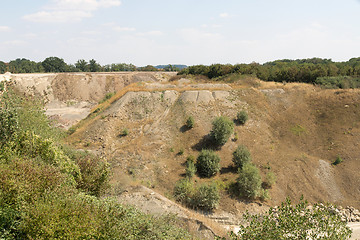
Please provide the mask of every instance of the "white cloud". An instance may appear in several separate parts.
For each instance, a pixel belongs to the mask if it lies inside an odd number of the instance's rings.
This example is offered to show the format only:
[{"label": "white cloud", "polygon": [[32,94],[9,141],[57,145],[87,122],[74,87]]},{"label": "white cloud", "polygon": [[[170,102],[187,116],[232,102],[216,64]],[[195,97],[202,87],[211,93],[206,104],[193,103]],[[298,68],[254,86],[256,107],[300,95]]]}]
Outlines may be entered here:
[{"label": "white cloud", "polygon": [[154,30],[156,31],[151,31],[139,33],[136,34],[139,36],[162,36],[164,33],[160,31],[158,31]]},{"label": "white cloud", "polygon": [[36,13],[23,16],[23,19],[34,22],[53,22],[58,23],[67,22],[80,21],[85,18],[93,17],[93,12],[98,10],[101,8],[106,8],[120,6],[122,1],[118,0],[53,0],[49,6],[44,7],[45,10],[37,12]]},{"label": "white cloud", "polygon": [[136,31],[136,29],[131,27],[123,27],[117,26],[113,28],[115,31],[124,32],[132,32]]},{"label": "white cloud", "polygon": [[221,13],[219,16],[222,18],[226,18],[230,17],[229,13],[228,13],[224,12],[226,13]]},{"label": "white cloud", "polygon": [[10,27],[6,26],[0,26],[0,32],[5,32],[10,31]]}]

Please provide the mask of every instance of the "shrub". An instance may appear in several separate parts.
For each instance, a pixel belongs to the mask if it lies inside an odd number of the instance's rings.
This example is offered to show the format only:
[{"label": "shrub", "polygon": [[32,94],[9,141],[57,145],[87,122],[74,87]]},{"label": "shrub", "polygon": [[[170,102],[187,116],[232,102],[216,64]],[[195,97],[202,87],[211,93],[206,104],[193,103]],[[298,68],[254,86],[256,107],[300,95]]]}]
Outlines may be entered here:
[{"label": "shrub", "polygon": [[195,124],[194,120],[192,116],[189,116],[186,122],[186,127],[189,129],[193,128]]},{"label": "shrub", "polygon": [[341,163],[342,161],[343,163],[343,160],[339,155],[334,162],[333,161],[332,165],[337,165]]},{"label": "shrub", "polygon": [[241,197],[245,197],[250,199],[254,199],[260,195],[261,187],[261,177],[259,171],[257,167],[251,163],[246,163],[245,165],[244,163],[242,170],[239,170],[239,176],[237,180],[237,184],[240,196]]},{"label": "shrub", "polygon": [[178,155],[180,156],[184,154],[184,149],[182,147],[177,154]]},{"label": "shrub", "polygon": [[270,240],[285,239],[331,239],[335,240],[340,239],[348,239],[351,235],[352,230],[348,227],[346,222],[342,222],[340,216],[336,214],[332,205],[315,204],[312,209],[308,207],[308,203],[301,199],[297,205],[291,205],[291,201],[288,197],[282,205],[276,209],[272,208],[265,214],[250,215],[248,212],[244,215],[244,219],[248,222],[244,225],[241,225],[237,236],[233,232],[231,235],[231,240],[250,239],[266,239]]},{"label": "shrub", "polygon": [[192,178],[195,174],[196,172],[196,168],[194,162],[194,158],[193,156],[189,156],[187,159],[186,164],[186,175],[188,178]]},{"label": "shrub", "polygon": [[189,179],[185,178],[186,179],[182,179],[176,182],[174,189],[174,195],[176,200],[180,202],[185,204],[189,204],[191,202],[191,198],[194,191],[194,187],[192,182]]},{"label": "shrub", "polygon": [[216,174],[220,169],[220,164],[219,166],[220,158],[214,151],[210,150],[202,150],[198,157],[197,156],[196,167],[197,171],[200,177],[210,177],[216,175]]},{"label": "shrub", "polygon": [[233,158],[232,160],[236,167],[242,169],[244,164],[251,162],[251,157],[250,153],[246,147],[247,146],[241,145],[239,145],[235,151],[233,153]]},{"label": "shrub", "polygon": [[265,177],[265,180],[262,185],[265,189],[267,189],[271,188],[276,181],[276,176],[273,172],[269,171],[269,173],[268,171]]},{"label": "shrub", "polygon": [[196,190],[191,200],[191,204],[193,208],[198,209],[200,209],[210,211],[216,208],[218,205],[220,198],[219,191],[216,184],[214,183],[213,183],[209,185],[202,185],[196,189]]},{"label": "shrub", "polygon": [[213,141],[216,145],[221,146],[225,144],[228,140],[231,134],[233,133],[234,129],[234,123],[226,117],[221,116],[221,117],[216,118],[212,123],[212,129],[210,135]]},{"label": "shrub", "polygon": [[126,136],[129,134],[129,130],[126,128],[124,128],[121,132],[121,136],[125,137]]},{"label": "shrub", "polygon": [[239,112],[238,111],[236,121],[240,124],[242,125],[245,124],[248,119],[248,115],[246,111],[243,110]]}]

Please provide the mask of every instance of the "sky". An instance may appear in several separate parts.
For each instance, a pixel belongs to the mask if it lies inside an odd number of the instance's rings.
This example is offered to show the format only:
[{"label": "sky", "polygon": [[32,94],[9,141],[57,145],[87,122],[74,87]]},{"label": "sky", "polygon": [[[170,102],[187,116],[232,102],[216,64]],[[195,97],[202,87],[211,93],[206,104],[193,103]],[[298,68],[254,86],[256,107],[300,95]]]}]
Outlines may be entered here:
[{"label": "sky", "polygon": [[281,59],[299,59],[316,57],[332,59],[334,61],[346,61],[353,57],[360,57],[360,0],[151,0],[0,0],[0,60],[7,62],[21,57],[39,62],[50,56],[62,57],[67,63],[74,63],[80,59],[94,59],[102,65],[113,63],[131,63],[137,66],[165,64],[183,64],[187,65],[220,63],[225,64],[247,63],[256,62],[261,63]]}]

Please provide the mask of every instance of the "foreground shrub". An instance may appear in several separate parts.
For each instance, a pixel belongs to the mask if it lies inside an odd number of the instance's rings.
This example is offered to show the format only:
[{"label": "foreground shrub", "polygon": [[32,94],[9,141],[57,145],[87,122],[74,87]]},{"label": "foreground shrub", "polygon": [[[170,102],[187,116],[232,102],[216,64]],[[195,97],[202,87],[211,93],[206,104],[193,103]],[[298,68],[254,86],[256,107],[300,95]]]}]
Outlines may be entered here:
[{"label": "foreground shrub", "polygon": [[219,161],[220,163],[220,158],[214,151],[210,150],[202,150],[198,157],[197,156],[196,167],[198,173],[200,177],[211,177],[215,175],[219,172],[220,168]]},{"label": "foreground shrub", "polygon": [[248,119],[248,115],[246,111],[243,110],[237,113],[236,121],[240,124],[242,125],[245,124]]},{"label": "foreground shrub", "polygon": [[341,221],[341,217],[336,213],[331,205],[315,204],[312,209],[308,207],[308,203],[302,200],[296,205],[291,205],[291,201],[288,197],[286,200],[278,209],[270,208],[267,214],[257,215],[251,215],[247,213],[243,216],[248,223],[240,226],[240,229],[237,235],[233,233],[231,235],[231,240],[263,239],[272,240],[285,239],[283,240],[301,239],[328,240],[349,239],[352,231],[347,225],[347,223]]},{"label": "foreground shrub", "polygon": [[212,123],[212,129],[210,133],[210,135],[213,141],[217,146],[221,146],[225,144],[228,140],[231,134],[233,133],[234,129],[234,124],[231,120],[226,117],[221,116],[221,117],[216,118]]},{"label": "foreground shrub", "polygon": [[242,169],[244,164],[251,162],[251,156],[249,150],[243,145],[239,145],[235,151],[233,153],[233,158],[232,160],[235,166],[238,168]]},{"label": "foreground shrub", "polygon": [[197,188],[194,194],[191,199],[191,206],[196,209],[200,209],[208,211],[215,209],[218,205],[220,198],[219,191],[216,184],[214,183],[213,183],[209,185],[204,184]]},{"label": "foreground shrub", "polygon": [[259,171],[259,170],[256,166],[251,163],[245,163],[240,171],[239,169],[239,176],[237,180],[237,184],[240,197],[245,197],[251,199],[253,199],[260,196],[261,190],[261,182],[262,184],[261,177]]}]

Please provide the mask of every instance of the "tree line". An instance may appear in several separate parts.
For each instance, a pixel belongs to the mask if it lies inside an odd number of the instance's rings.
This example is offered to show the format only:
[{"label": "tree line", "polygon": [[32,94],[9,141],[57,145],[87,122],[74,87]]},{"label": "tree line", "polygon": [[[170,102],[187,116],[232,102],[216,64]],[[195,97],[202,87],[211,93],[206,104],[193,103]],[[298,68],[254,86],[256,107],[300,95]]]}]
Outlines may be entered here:
[{"label": "tree line", "polygon": [[87,61],[83,59],[79,59],[75,64],[67,64],[62,58],[54,57],[47,57],[43,62],[38,62],[32,61],[24,58],[20,58],[11,61],[7,63],[0,61],[0,73],[2,74],[8,71],[14,73],[33,73],[56,72],[107,72],[130,71],[178,71],[179,69],[171,64],[167,65],[156,66],[148,65],[144,67],[138,67],[132,64],[122,63],[114,64],[101,65],[94,59]]},{"label": "tree line", "polygon": [[179,74],[183,74],[202,75],[214,80],[219,80],[223,77],[231,74],[252,75],[264,81],[287,82],[299,82],[325,85],[330,82],[340,88],[353,87],[360,87],[360,58],[352,58],[348,61],[344,62],[334,62],[330,59],[312,58],[310,59],[303,59],[291,60],[287,59],[274,61],[261,64],[255,62],[248,64],[237,64],[233,65],[229,64],[213,64],[209,66],[203,65],[199,65],[191,66],[180,71]]}]

